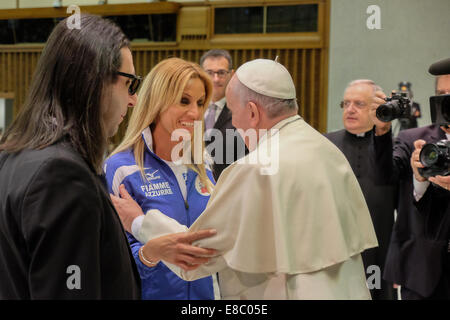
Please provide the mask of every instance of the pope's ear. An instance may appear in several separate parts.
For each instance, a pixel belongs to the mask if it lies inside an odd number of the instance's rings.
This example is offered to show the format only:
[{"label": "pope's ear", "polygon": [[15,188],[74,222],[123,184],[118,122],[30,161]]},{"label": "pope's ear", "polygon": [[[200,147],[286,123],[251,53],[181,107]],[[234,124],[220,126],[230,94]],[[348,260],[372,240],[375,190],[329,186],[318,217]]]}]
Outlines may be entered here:
[{"label": "pope's ear", "polygon": [[250,120],[249,118],[251,127],[256,128],[260,122],[261,118],[261,111],[259,107],[254,102],[250,101],[249,101],[247,105],[248,109],[249,107]]}]

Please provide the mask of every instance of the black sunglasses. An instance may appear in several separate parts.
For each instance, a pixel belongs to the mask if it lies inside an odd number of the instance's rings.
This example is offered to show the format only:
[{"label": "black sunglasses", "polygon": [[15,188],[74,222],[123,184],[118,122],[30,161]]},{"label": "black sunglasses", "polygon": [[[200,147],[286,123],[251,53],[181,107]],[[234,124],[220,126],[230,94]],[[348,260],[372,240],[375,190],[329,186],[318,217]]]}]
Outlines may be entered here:
[{"label": "black sunglasses", "polygon": [[137,91],[141,83],[142,79],[142,77],[131,74],[121,72],[117,72],[117,74],[132,79],[131,83],[128,89],[130,95],[134,95]]}]

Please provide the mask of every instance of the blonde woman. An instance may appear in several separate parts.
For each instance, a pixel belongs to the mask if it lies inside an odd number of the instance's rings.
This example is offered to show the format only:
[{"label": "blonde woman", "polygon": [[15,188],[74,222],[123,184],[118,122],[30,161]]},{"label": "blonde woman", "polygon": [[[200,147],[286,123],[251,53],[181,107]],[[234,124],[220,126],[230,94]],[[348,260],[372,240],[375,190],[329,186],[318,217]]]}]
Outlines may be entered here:
[{"label": "blonde woman", "polygon": [[[202,118],[212,92],[212,84],[207,74],[196,64],[177,58],[171,58],[162,61],[153,68],[144,81],[139,96],[138,102],[132,113],[124,139],[107,160],[104,168],[110,193],[119,196],[120,188],[124,187],[145,213],[154,208],[163,213],[163,217],[169,224],[174,220],[189,227],[205,209],[213,187],[213,177],[209,168],[203,161],[195,161],[194,153],[189,150],[196,150],[202,160],[204,152],[203,137],[194,137],[194,133],[203,135]],[[183,245],[183,234],[173,234],[150,241],[145,247],[128,233],[129,242],[142,280],[142,299],[214,299],[213,279],[209,277],[190,282],[182,281],[159,260],[172,261],[188,268],[207,260],[195,256],[211,254],[210,250],[190,246],[187,239]],[[190,136],[189,148],[179,148],[182,138],[177,138],[180,131],[185,139]],[[194,130],[194,125],[200,125],[200,130]],[[174,161],[180,157],[185,161]]]}]

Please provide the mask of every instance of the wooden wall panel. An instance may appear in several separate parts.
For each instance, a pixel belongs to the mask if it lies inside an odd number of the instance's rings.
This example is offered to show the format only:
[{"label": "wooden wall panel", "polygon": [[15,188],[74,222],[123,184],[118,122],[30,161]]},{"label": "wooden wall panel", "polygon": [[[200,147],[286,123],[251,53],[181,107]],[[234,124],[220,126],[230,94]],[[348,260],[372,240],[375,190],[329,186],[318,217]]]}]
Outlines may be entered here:
[{"label": "wooden wall panel", "polygon": [[[322,121],[322,108],[320,108],[325,102],[321,89],[324,85],[325,78],[322,76],[323,70],[321,63],[322,53],[321,49],[229,49],[235,69],[247,61],[259,58],[268,58],[273,59],[278,55],[278,61],[287,67],[292,76],[297,89],[297,96],[299,107],[299,114],[305,118],[307,122],[320,131],[324,132],[326,128],[326,122]],[[175,49],[171,50],[162,50],[152,49],[150,50],[134,50],[133,54],[136,72],[144,76],[160,61],[166,58],[173,56],[196,62],[198,62],[205,50],[179,50]]]},{"label": "wooden wall panel", "polygon": [[[287,67],[292,76],[297,89],[297,96],[299,107],[299,113],[312,126],[323,132],[326,126],[321,115],[322,106],[325,102],[321,93],[321,89],[324,85],[323,81],[321,63],[321,49],[229,49],[235,69],[247,61],[258,58],[268,58],[273,59],[278,55],[278,61]],[[4,52],[0,51],[0,93],[15,94],[14,109],[14,115],[16,115],[23,103],[33,75],[40,53],[39,51],[20,52],[20,50],[12,52]],[[144,76],[160,61],[169,57],[180,57],[191,61],[198,62],[204,50],[191,50],[171,48],[160,49],[154,48],[138,48],[132,50],[136,73]],[[114,142],[121,138],[124,132],[127,123],[123,123]]]},{"label": "wooden wall panel", "polygon": [[[135,67],[137,74],[144,76],[160,61],[169,57],[180,57],[190,61],[198,62],[202,54],[210,48],[222,48],[230,51],[235,69],[245,62],[253,59],[260,58],[274,59],[278,55],[278,61],[287,67],[293,78],[297,91],[297,98],[299,106],[299,114],[311,125],[322,132],[326,132],[327,112],[326,102],[328,74],[329,0],[309,0],[319,4],[320,25],[318,33],[298,39],[298,35],[285,35],[281,36],[267,35],[256,35],[242,40],[240,36],[222,37],[216,36],[210,39],[210,30],[205,30],[208,35],[208,39],[187,39],[171,43],[133,43],[132,48]],[[16,116],[24,102],[27,91],[43,45],[0,45],[0,97],[14,97],[14,116]],[[122,137],[127,125],[125,120],[113,140],[116,144]],[[288,0],[286,2],[296,2]],[[298,3],[307,1],[303,0]]]},{"label": "wooden wall panel", "polygon": [[7,50],[4,51],[0,50],[0,96],[5,95],[9,96],[13,95],[14,99],[14,116],[16,116],[25,99],[27,91],[31,83],[32,77],[40,54],[40,50],[35,51]]}]

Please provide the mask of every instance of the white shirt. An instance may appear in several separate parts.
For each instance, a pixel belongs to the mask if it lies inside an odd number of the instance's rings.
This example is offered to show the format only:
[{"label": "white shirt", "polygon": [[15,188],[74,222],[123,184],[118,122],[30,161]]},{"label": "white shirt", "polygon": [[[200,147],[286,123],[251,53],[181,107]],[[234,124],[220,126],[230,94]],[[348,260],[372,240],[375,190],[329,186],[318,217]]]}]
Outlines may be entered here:
[{"label": "white shirt", "polygon": [[[224,107],[226,103],[226,97],[223,97],[222,99],[216,102],[211,102],[211,104],[215,104],[217,107],[215,115],[215,122],[217,122],[218,118]],[[206,119],[210,111],[210,109],[208,108],[204,115],[204,119]]]}]

